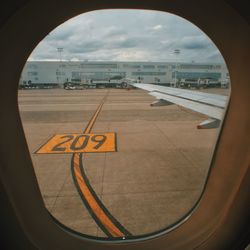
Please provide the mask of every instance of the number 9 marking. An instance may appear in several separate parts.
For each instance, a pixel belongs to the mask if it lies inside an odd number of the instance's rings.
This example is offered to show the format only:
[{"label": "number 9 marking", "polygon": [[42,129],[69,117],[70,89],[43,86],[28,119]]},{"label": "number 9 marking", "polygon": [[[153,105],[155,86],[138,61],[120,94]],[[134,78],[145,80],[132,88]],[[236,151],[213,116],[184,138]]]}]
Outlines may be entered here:
[{"label": "number 9 marking", "polygon": [[[91,137],[91,141],[95,142],[98,144],[92,148],[97,149],[99,148],[103,145],[107,138],[105,135],[93,135],[95,136]],[[97,138],[100,137],[100,139]]]}]

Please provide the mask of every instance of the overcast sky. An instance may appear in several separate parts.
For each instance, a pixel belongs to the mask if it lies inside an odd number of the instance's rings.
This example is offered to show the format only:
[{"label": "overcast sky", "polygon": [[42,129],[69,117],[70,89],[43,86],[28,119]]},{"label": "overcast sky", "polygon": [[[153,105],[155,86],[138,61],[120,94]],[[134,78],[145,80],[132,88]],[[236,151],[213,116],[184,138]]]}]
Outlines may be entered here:
[{"label": "overcast sky", "polygon": [[[59,60],[59,53],[56,48],[63,48],[62,56],[62,60],[81,61],[81,60],[98,61],[152,61],[175,62],[176,60],[184,62],[206,62],[219,63],[223,62],[223,58],[218,50],[208,37],[199,29],[191,23],[180,17],[170,14],[162,12],[141,10],[100,10],[83,14],[71,19],[59,26],[41,41],[30,56],[29,60]],[[177,56],[173,52],[175,49],[179,49],[181,53]]]}]

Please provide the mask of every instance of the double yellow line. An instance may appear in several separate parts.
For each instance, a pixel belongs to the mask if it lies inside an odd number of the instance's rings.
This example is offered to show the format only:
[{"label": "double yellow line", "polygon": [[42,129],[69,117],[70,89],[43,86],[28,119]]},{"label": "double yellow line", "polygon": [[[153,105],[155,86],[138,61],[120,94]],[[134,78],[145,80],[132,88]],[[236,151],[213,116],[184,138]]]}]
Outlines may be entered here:
[{"label": "double yellow line", "polygon": [[[83,165],[83,153],[74,153],[72,156],[71,165],[72,175],[77,189],[85,205],[93,218],[98,225],[107,236],[111,238],[117,237],[121,238],[125,238],[127,236],[131,236],[131,233],[127,230],[115,219],[104,205],[95,192],[90,183],[85,173]],[[90,133],[108,95],[108,92],[102,100],[100,104],[84,130],[84,133]]]}]

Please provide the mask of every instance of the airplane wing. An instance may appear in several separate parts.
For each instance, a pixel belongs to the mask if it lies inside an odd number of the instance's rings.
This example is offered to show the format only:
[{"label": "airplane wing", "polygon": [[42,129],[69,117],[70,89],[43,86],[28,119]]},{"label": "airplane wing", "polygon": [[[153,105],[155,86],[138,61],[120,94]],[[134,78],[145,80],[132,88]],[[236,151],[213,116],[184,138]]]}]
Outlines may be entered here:
[{"label": "airplane wing", "polygon": [[219,123],[223,116],[225,107],[228,99],[227,96],[217,95],[219,94],[213,94],[196,91],[168,87],[150,84],[138,83],[129,83],[134,87],[149,91],[149,94],[157,98],[159,100],[151,105],[153,106],[157,106],[157,104],[162,105],[176,104],[192,110],[206,115],[214,119],[208,120],[200,124],[197,128],[211,128],[218,127]]}]

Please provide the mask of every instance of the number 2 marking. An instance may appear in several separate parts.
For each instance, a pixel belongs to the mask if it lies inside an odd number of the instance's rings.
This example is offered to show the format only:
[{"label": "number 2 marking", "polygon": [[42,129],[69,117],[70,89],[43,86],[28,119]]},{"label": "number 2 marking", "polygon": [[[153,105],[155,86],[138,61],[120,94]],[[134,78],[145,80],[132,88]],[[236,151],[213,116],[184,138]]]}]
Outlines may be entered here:
[{"label": "number 2 marking", "polygon": [[66,149],[66,147],[58,147],[72,140],[74,137],[73,135],[67,135],[65,136],[60,137],[63,138],[69,138],[67,139],[62,142],[61,142],[53,147],[52,150],[53,151],[65,151]]}]

